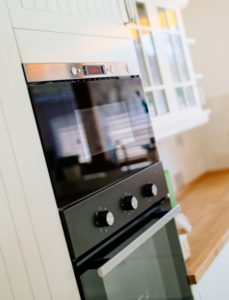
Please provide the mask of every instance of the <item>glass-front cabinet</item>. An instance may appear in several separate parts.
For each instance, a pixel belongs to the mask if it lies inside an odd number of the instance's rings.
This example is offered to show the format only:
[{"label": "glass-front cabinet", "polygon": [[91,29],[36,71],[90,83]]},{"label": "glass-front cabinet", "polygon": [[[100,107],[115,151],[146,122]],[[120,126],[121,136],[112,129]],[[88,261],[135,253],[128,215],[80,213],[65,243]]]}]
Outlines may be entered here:
[{"label": "glass-front cabinet", "polygon": [[[181,126],[185,119],[194,119],[190,123],[187,129],[200,125],[208,120],[208,113],[201,108],[202,101],[200,93],[198,80],[199,76],[194,73],[189,48],[192,39],[187,38],[182,20],[181,11],[180,7],[172,1],[131,0],[134,19],[128,24],[136,51],[137,57],[150,112],[153,117],[153,124],[157,135],[160,137],[160,127],[166,128],[165,123],[169,128],[169,132],[176,133],[176,126],[179,133],[179,127],[182,132],[185,126]],[[200,119],[197,121],[197,114]],[[174,130],[170,131],[173,125]]]}]

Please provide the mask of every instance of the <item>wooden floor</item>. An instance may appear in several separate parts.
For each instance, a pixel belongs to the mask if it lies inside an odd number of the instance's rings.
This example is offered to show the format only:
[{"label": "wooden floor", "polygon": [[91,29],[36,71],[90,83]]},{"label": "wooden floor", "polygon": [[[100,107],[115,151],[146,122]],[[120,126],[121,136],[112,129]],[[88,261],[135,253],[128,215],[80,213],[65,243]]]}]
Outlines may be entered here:
[{"label": "wooden floor", "polygon": [[205,174],[189,185],[178,194],[177,199],[181,206],[183,211],[189,219],[193,227],[193,229],[189,239],[191,248],[191,257],[187,262],[187,267],[189,275],[189,279],[192,284],[197,283],[222,248],[229,239],[229,170],[224,170]]}]

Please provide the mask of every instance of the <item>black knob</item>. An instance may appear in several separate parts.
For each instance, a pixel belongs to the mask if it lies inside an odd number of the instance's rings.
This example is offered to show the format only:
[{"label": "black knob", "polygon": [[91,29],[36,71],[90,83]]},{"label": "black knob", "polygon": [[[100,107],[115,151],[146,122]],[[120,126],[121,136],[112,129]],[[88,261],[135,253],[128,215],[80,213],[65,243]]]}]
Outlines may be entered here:
[{"label": "black knob", "polygon": [[112,212],[106,211],[100,211],[95,214],[95,225],[99,227],[101,227],[112,226],[114,223],[114,216]]},{"label": "black knob", "polygon": [[130,195],[128,196],[127,196],[121,199],[121,206],[123,210],[136,210],[138,207],[138,201],[136,197]]},{"label": "black knob", "polygon": [[142,194],[144,197],[148,197],[157,196],[158,192],[157,186],[155,184],[151,183],[152,184],[147,184],[142,187]]}]

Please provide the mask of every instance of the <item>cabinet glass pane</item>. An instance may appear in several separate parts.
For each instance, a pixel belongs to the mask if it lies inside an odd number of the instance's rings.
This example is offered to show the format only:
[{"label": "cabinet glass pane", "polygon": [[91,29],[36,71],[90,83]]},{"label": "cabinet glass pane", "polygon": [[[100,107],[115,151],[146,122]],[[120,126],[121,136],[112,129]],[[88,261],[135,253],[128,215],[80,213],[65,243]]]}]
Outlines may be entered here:
[{"label": "cabinet glass pane", "polygon": [[148,61],[154,84],[160,84],[162,83],[158,63],[157,57],[153,40],[151,33],[152,32],[147,31],[143,30],[145,31],[142,31],[142,42],[143,48],[147,58],[148,58]]},{"label": "cabinet glass pane", "polygon": [[166,12],[167,20],[170,28],[173,29],[178,29],[178,25],[175,11],[171,9],[167,9]]},{"label": "cabinet glass pane", "polygon": [[149,93],[146,93],[148,105],[149,111],[151,116],[155,116],[157,115],[156,110],[156,108],[154,98],[152,92],[147,92]]},{"label": "cabinet glass pane", "polygon": [[186,104],[185,95],[183,89],[184,88],[176,88],[176,90],[177,102],[180,109],[182,109],[186,108],[187,105]]},{"label": "cabinet glass pane", "polygon": [[134,44],[137,56],[138,61],[141,74],[141,75],[143,82],[144,85],[147,86],[149,85],[149,79],[146,70],[144,58],[142,46],[140,42],[140,39],[138,31],[134,29],[131,29],[131,35],[134,42]]},{"label": "cabinet glass pane", "polygon": [[202,105],[205,101],[205,96],[204,91],[202,87],[202,86],[195,84],[195,87],[194,85],[193,89],[195,93],[194,96],[195,94],[195,100],[196,104],[201,104],[202,102]]},{"label": "cabinet glass pane", "polygon": [[173,46],[172,39],[171,35],[169,34],[163,34],[163,45],[166,52],[166,54],[170,68],[172,75],[173,79],[175,82],[179,82],[180,81],[180,77],[176,61],[176,58]]},{"label": "cabinet glass pane", "polygon": [[157,90],[159,91],[155,91],[154,93],[156,105],[156,108],[158,115],[164,114],[168,112],[169,111],[168,106],[168,105],[165,93],[163,90]]},{"label": "cabinet glass pane", "polygon": [[163,29],[167,29],[169,28],[167,20],[166,13],[165,9],[161,8],[158,8],[159,19],[160,27]]},{"label": "cabinet glass pane", "polygon": [[144,26],[149,26],[149,21],[146,11],[145,5],[146,4],[142,3],[137,2],[136,7],[137,5],[137,10],[139,21],[139,25]]},{"label": "cabinet glass pane", "polygon": [[193,91],[193,88],[191,87],[186,87],[185,90],[186,96],[188,103],[189,106],[195,106],[196,102],[195,104],[195,99]]},{"label": "cabinet glass pane", "polygon": [[176,57],[177,62],[179,66],[180,71],[182,79],[183,80],[189,80],[189,77],[188,70],[185,58],[183,47],[182,43],[181,38],[180,36],[174,34],[173,37],[174,46]]}]

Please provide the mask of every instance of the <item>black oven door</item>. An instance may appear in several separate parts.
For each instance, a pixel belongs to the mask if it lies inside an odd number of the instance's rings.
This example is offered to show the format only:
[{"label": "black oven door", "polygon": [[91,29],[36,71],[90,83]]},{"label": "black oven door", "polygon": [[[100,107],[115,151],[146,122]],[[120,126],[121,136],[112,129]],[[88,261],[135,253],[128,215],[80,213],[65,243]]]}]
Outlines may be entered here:
[{"label": "black oven door", "polygon": [[168,300],[193,299],[189,285],[187,280],[185,267],[175,226],[174,217],[179,212],[179,205],[165,214],[159,219],[150,221],[108,254],[96,261],[92,261],[88,264],[88,268],[80,276],[84,296],[86,300]]},{"label": "black oven door", "polygon": [[158,156],[153,131],[151,125],[151,119],[140,77],[123,77],[103,78],[78,80],[54,81],[30,83],[28,86],[37,123],[41,138],[46,159],[58,206],[61,208],[95,192],[100,189],[133,174],[158,161]]}]

